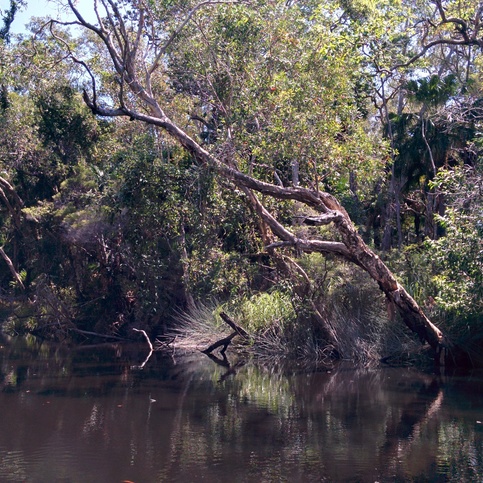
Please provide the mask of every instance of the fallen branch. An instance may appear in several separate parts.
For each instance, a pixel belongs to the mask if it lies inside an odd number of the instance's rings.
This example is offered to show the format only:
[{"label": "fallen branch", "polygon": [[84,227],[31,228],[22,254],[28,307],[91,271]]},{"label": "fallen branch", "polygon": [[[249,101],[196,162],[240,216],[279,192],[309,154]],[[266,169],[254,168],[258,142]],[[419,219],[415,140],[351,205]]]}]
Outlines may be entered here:
[{"label": "fallen branch", "polygon": [[[102,338],[107,339],[121,341],[126,341],[126,339],[121,337],[105,334],[103,334],[95,332],[83,330],[72,327],[71,327],[67,330],[83,335]],[[48,324],[51,325],[59,325],[56,323],[54,324]]]},{"label": "fallen branch", "polygon": [[147,334],[144,330],[133,328],[132,330],[143,334],[147,342],[150,349],[150,351],[148,355],[141,365],[137,366],[132,366],[138,369],[143,369],[146,364],[149,360],[154,350],[153,346]]},{"label": "fallen branch", "polygon": [[220,316],[224,322],[228,324],[234,331],[228,336],[223,338],[212,344],[206,349],[201,351],[202,352],[208,355],[210,355],[213,351],[219,347],[223,347],[220,353],[224,356],[225,353],[233,338],[238,335],[242,336],[244,338],[248,338],[249,334],[241,327],[234,322],[226,313],[222,312],[221,311]]},{"label": "fallen branch", "polygon": [[211,345],[206,349],[201,351],[202,352],[206,354],[210,354],[216,349],[219,347],[223,346],[223,348],[220,352],[223,356],[226,351],[228,346],[236,335],[240,335],[236,332],[234,332],[228,336],[224,338],[219,340]]},{"label": "fallen branch", "polygon": [[241,327],[234,322],[225,312],[220,312],[220,316],[224,322],[228,324],[230,327],[236,331],[238,335],[240,335],[245,338],[249,338],[249,334]]},{"label": "fallen branch", "polygon": [[166,340],[161,340],[160,338],[156,338],[155,343],[155,350],[160,350],[164,348],[167,348],[172,349],[171,344],[175,343],[177,338],[177,336],[165,336],[162,338]]},{"label": "fallen branch", "polygon": [[132,330],[143,334],[147,342],[151,352],[155,351],[154,350],[154,348],[147,334],[144,330],[141,330],[134,328]]}]

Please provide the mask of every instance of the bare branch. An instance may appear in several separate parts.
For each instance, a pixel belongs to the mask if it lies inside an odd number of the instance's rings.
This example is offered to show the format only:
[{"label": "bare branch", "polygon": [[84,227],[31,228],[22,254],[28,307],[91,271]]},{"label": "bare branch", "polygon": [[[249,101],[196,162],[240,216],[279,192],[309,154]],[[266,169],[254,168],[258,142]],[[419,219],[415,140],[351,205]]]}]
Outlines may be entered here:
[{"label": "bare branch", "polygon": [[137,55],[138,50],[140,45],[143,34],[143,30],[145,26],[145,14],[144,9],[140,9],[138,22],[136,38],[133,45],[132,49],[130,53],[130,58],[134,61]]},{"label": "bare branch", "polygon": [[438,45],[446,45],[467,46],[474,45],[482,47],[482,42],[476,39],[467,41],[463,40],[446,39],[444,38],[435,40],[422,47],[421,51],[419,52],[406,62],[394,65],[390,70],[396,70],[400,68],[407,67],[409,66],[425,55],[429,50]]},{"label": "bare branch", "polygon": [[148,335],[147,334],[144,330],[141,330],[136,328],[132,328],[132,330],[143,334],[147,342],[151,352],[155,351],[154,350],[154,348],[150,340]]},{"label": "bare branch", "polygon": [[329,212],[331,213],[326,213],[322,215],[314,216],[298,216],[295,218],[299,218],[300,222],[307,225],[312,226],[318,226],[327,225],[336,221],[340,220],[342,214],[338,212]]},{"label": "bare branch", "polygon": [[[112,43],[109,32],[104,27],[99,15],[97,8],[97,0],[95,2],[95,10],[100,26],[100,28],[90,23],[81,15],[79,11],[74,5],[72,0],[68,0],[69,6],[78,20],[80,26],[92,31],[100,38],[107,48],[114,65],[114,67],[119,74],[122,75],[124,70],[122,61],[123,55],[120,56]],[[106,7],[104,0],[100,0],[106,9],[106,13],[109,17],[109,11]],[[65,22],[55,21],[56,24],[68,25]],[[121,49],[122,49],[122,43],[118,36],[117,39]],[[117,30],[113,28],[115,35],[117,35]]]},{"label": "bare branch", "polygon": [[[69,44],[62,38],[56,34],[52,25],[60,23],[54,20],[48,22],[50,31],[52,36],[59,42],[64,46],[68,53],[68,57],[75,63],[81,65],[85,70],[89,76],[91,80],[92,92],[92,102],[94,106],[97,102],[97,94],[96,81],[94,76],[91,70],[87,64],[83,61],[77,58],[72,51]],[[62,25],[66,25],[63,22]]]},{"label": "bare branch", "polygon": [[219,352],[224,355],[229,345],[234,337],[238,335],[246,339],[249,337],[249,334],[241,327],[237,324],[225,313],[221,311],[220,316],[224,322],[228,324],[228,325],[235,331],[228,336],[219,340],[211,345],[206,349],[202,351],[200,351],[208,355],[212,353],[216,349],[223,346],[223,349]]},{"label": "bare branch", "polygon": [[[462,18],[454,17],[447,17],[445,9],[441,0],[435,0],[436,9],[440,19],[439,22],[426,19],[423,24],[424,34],[421,40],[421,50],[406,62],[398,64],[392,67],[391,70],[395,70],[399,68],[407,67],[415,62],[426,54],[430,50],[435,47],[440,45],[465,46],[474,46],[483,47],[483,40],[477,38],[481,28],[481,17],[483,10],[483,6],[480,2],[474,18],[470,24]],[[447,37],[439,37],[426,44],[426,38],[429,36],[431,29],[436,32],[441,26],[453,25],[455,30],[455,38]]]},{"label": "bare branch", "polygon": [[[101,0],[105,8],[108,19],[111,26],[111,32],[113,32],[118,42],[119,47],[123,54],[122,58],[125,58],[126,53],[129,43],[129,39],[122,16],[116,4],[113,0]],[[115,16],[114,20],[109,9],[107,6],[106,1],[110,6]],[[117,20],[118,24],[117,26],[115,20]]]},{"label": "bare branch", "polygon": [[[70,8],[78,20],[78,24],[94,32],[102,38],[102,37],[105,32],[101,29],[90,23],[85,20],[78,10],[74,4],[72,0],[67,0]],[[95,0],[95,10],[97,14],[97,0]],[[99,22],[102,25],[100,21],[99,15],[97,15]],[[62,23],[65,25],[67,23]]]},{"label": "bare branch", "polygon": [[100,30],[105,32],[106,33],[107,33],[104,28],[102,21],[102,19],[99,13],[98,5],[98,1],[96,0],[94,0],[94,9],[96,16],[97,20],[99,23]]},{"label": "bare branch", "polygon": [[149,337],[145,331],[135,328],[132,329],[132,330],[143,334],[148,344],[150,350],[147,356],[143,362],[138,366],[135,367],[138,369],[143,369],[147,362],[148,362],[154,351],[154,349],[153,345],[150,340]]},{"label": "bare branch", "polygon": [[327,253],[338,255],[348,260],[353,261],[353,258],[347,248],[343,243],[339,242],[319,240],[304,240],[296,238],[294,241],[290,240],[274,242],[264,248],[269,249],[284,247],[294,247],[308,253],[312,252]]},{"label": "bare branch", "polygon": [[441,21],[440,25],[451,23],[459,27],[458,30],[464,37],[465,41],[469,42],[469,38],[467,34],[468,28],[467,23],[463,20],[459,18],[453,18],[455,17],[447,18],[446,13],[444,9],[440,0],[436,0],[435,3],[441,17]]}]

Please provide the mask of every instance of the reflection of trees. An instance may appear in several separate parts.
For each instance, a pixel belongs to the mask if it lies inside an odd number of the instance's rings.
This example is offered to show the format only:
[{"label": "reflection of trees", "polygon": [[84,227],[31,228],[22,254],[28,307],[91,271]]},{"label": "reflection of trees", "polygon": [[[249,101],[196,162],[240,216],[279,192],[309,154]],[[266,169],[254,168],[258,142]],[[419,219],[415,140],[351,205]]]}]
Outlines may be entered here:
[{"label": "reflection of trees", "polygon": [[[316,373],[309,375],[283,376],[248,365],[219,389],[220,398],[210,410],[196,415],[185,413],[187,420],[179,433],[177,461],[182,469],[187,468],[194,454],[204,461],[233,460],[233,448],[240,448],[239,460],[243,460],[249,474],[260,476],[269,461],[270,474],[265,477],[270,481],[292,474],[317,479],[326,478],[330,481],[373,481],[376,476],[380,481],[409,480],[422,476],[437,476],[446,457],[460,471],[466,472],[468,455],[482,448],[481,440],[471,431],[465,436],[469,453],[460,453],[456,462],[442,440],[442,434],[454,423],[446,421],[444,415],[444,390],[439,377],[408,370],[342,370],[331,373]],[[200,427],[195,439],[189,438],[195,427]],[[227,449],[220,442],[227,441]],[[474,466],[482,468],[481,461]]]},{"label": "reflection of trees", "polygon": [[[153,468],[163,460],[168,448],[166,435],[172,432],[169,418],[160,425],[156,417],[150,418],[150,411],[157,407],[170,410],[177,405],[177,393],[170,390],[172,379],[180,378],[183,374],[163,363],[172,359],[158,354],[152,360],[156,365],[143,371],[131,371],[130,367],[141,360],[145,353],[114,345],[105,345],[87,349],[68,350],[51,346],[47,352],[42,344],[30,346],[19,340],[19,344],[6,345],[0,349],[0,370],[3,374],[5,367],[17,374],[20,368],[25,368],[26,377],[22,381],[13,379],[7,391],[0,391],[0,481],[60,481],[120,481],[131,478],[129,472],[143,474],[141,481],[149,481]],[[164,394],[155,395],[156,406],[142,389],[145,379],[163,381]],[[15,474],[23,476],[13,480],[3,478]]]},{"label": "reflection of trees", "polygon": [[[236,372],[227,375],[227,368],[213,363],[202,354],[170,358],[156,351],[141,372],[130,369],[144,358],[145,352],[134,353],[116,345],[99,350],[67,351],[32,345],[23,354],[19,348],[0,349],[0,366],[4,388],[12,367],[18,379],[8,392],[0,392],[0,479],[6,463],[24,481],[35,472],[38,481],[55,473],[73,481],[123,481],[197,481],[204,478],[216,481],[303,481],[405,481],[442,478],[446,481],[477,481],[483,470],[483,451],[482,436],[468,420],[482,419],[483,395],[480,382],[440,377],[406,369],[356,370],[340,366],[331,372],[298,373],[230,361]],[[27,473],[25,469],[40,452],[44,461]],[[16,456],[5,459],[6,449]],[[448,404],[458,394],[457,404]]]}]

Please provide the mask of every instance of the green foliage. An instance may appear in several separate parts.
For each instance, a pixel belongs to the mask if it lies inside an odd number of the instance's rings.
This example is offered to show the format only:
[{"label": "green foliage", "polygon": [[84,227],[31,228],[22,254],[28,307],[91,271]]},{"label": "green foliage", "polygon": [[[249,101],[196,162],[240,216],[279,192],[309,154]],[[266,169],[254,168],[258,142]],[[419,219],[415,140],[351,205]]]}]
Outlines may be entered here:
[{"label": "green foliage", "polygon": [[235,148],[234,158],[243,166],[263,179],[272,180],[275,172],[285,185],[292,183],[292,166],[295,161],[299,169],[299,182],[307,187],[320,184],[337,194],[348,192],[350,173],[358,179],[360,196],[370,191],[374,173],[384,164],[380,155],[387,147],[364,129],[366,121],[358,106],[363,109],[364,100],[359,96],[361,57],[354,54],[354,45],[362,38],[362,34],[349,32],[343,24],[334,27],[333,18],[338,7],[337,2],[320,7],[310,4],[276,8],[260,1],[256,6],[222,6],[215,12],[203,10],[197,23],[190,24],[176,41],[169,59],[169,73],[173,87],[182,96],[188,96],[193,103],[194,119],[199,120],[203,139],[210,135],[210,144],[221,145],[229,137]]},{"label": "green foliage", "polygon": [[144,292],[143,302],[153,308],[159,304],[159,297],[164,297],[173,290],[169,297],[179,298],[183,291],[179,278],[184,277],[185,289],[196,298],[223,297],[245,290],[253,273],[247,254],[256,249],[258,240],[253,224],[246,207],[221,190],[212,173],[199,169],[192,159],[177,147],[167,144],[158,149],[154,143],[152,133],[147,132],[141,135],[134,136],[129,147],[119,151],[112,165],[112,208],[115,213],[120,213],[126,242]]},{"label": "green foliage", "polygon": [[40,117],[38,125],[38,133],[45,147],[50,147],[55,154],[66,164],[77,161],[80,157],[89,155],[93,145],[98,137],[99,124],[93,118],[80,97],[70,85],[66,84],[53,85],[39,93],[35,101]]},{"label": "green foliage", "polygon": [[444,309],[463,319],[481,314],[483,307],[483,220],[482,215],[483,199],[481,193],[482,180],[481,175],[478,171],[468,168],[456,168],[452,170],[441,171],[435,181],[434,186],[445,194],[450,206],[446,211],[445,215],[437,218],[444,230],[445,235],[439,239],[428,242],[431,257],[436,268],[435,283],[439,291],[436,300]]},{"label": "green foliage", "polygon": [[481,216],[475,224],[473,217],[463,216],[453,209],[449,209],[444,217],[439,220],[446,232],[445,236],[435,241],[430,244],[435,263],[438,267],[440,272],[435,278],[435,282],[440,291],[436,299],[444,309],[454,313],[459,316],[469,316],[481,314],[483,307],[483,248],[482,237],[483,233]]},{"label": "green foliage", "polygon": [[243,327],[250,333],[262,332],[267,329],[275,327],[281,330],[286,329],[296,321],[296,315],[292,301],[289,295],[278,290],[256,294],[250,297],[245,297],[239,304],[238,308],[240,321]]},{"label": "green foliage", "polygon": [[455,74],[451,74],[445,77],[441,77],[435,74],[427,78],[421,78],[416,80],[412,80],[407,83],[406,87],[415,101],[433,106],[436,106],[447,102],[450,97],[457,93],[457,78]]}]

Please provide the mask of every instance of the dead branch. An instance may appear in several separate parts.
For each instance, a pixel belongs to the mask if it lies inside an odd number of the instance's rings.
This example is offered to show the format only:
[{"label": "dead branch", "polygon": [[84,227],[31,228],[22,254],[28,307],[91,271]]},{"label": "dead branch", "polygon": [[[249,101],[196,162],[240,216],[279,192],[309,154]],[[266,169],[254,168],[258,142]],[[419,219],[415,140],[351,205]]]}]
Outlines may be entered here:
[{"label": "dead branch", "polygon": [[331,213],[327,213],[316,216],[300,216],[294,217],[299,219],[299,222],[309,226],[318,226],[327,225],[337,221],[341,214],[337,212],[333,212]]},{"label": "dead branch", "polygon": [[[481,19],[482,7],[481,2],[473,18],[470,23],[458,17],[447,17],[445,9],[441,0],[435,0],[436,9],[439,16],[439,21],[432,21],[428,19],[424,22],[425,26],[425,32],[421,42],[422,44],[421,49],[411,58],[406,62],[395,65],[391,68],[392,71],[409,66],[425,55],[430,50],[438,45],[461,46],[476,46],[481,48],[483,45],[483,40],[478,38],[481,28]],[[444,37],[439,37],[425,44],[426,38],[429,34],[430,28],[436,32],[439,27],[448,26],[454,26],[454,36]]]},{"label": "dead branch", "polygon": [[223,347],[220,353],[224,356],[225,352],[235,336],[239,335],[244,338],[248,338],[249,334],[241,327],[234,322],[226,313],[222,312],[221,311],[220,316],[224,322],[228,324],[234,331],[230,335],[219,340],[212,344],[206,349],[201,351],[202,352],[208,355],[212,353],[216,349],[219,347]]},{"label": "dead branch", "polygon": [[151,352],[155,351],[154,350],[154,348],[147,334],[144,330],[140,330],[140,329],[133,328],[132,330],[143,334],[147,342]]},{"label": "dead branch", "polygon": [[234,322],[225,312],[220,312],[220,316],[224,322],[225,322],[233,329],[237,332],[237,334],[245,338],[249,338],[249,334],[241,327]]},{"label": "dead branch", "polygon": [[150,349],[150,351],[145,360],[138,366],[133,366],[138,369],[143,369],[146,364],[149,360],[153,353],[154,349],[152,344],[147,334],[144,330],[133,328],[132,330],[143,334],[147,342]]},{"label": "dead branch", "polygon": [[226,351],[234,336],[239,335],[236,331],[224,338],[219,340],[216,342],[212,344],[206,349],[201,351],[202,352],[206,354],[210,354],[216,349],[219,347],[223,347],[223,349],[219,352],[223,355]]},{"label": "dead branch", "polygon": [[7,265],[15,281],[22,290],[25,290],[25,287],[21,278],[19,274],[16,270],[12,261],[8,255],[6,253],[3,248],[4,247],[0,247],[0,256],[3,258]]}]

